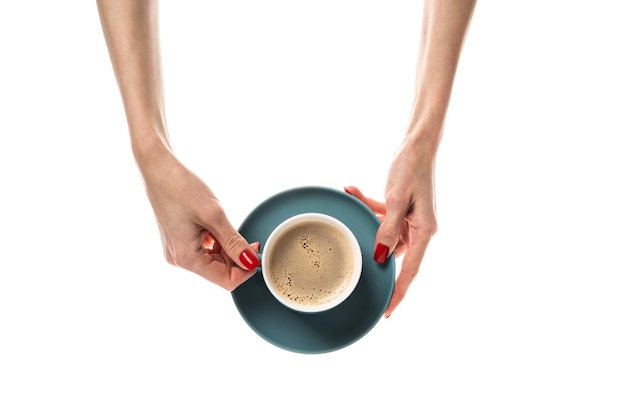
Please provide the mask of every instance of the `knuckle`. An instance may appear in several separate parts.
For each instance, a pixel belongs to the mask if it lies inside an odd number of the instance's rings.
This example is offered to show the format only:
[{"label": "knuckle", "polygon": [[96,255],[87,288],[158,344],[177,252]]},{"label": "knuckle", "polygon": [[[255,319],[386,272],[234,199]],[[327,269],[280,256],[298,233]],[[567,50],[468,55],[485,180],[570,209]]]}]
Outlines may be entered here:
[{"label": "knuckle", "polygon": [[172,255],[167,252],[165,254],[165,259],[167,263],[173,266],[178,266],[175,259]]},{"label": "knuckle", "polygon": [[396,238],[401,234],[402,230],[402,224],[398,224],[394,222],[388,220],[382,224],[380,231],[381,233],[381,238],[384,238],[392,240]]},{"label": "knuckle", "polygon": [[175,255],[174,251],[171,249],[164,243],[163,248],[163,254],[165,259],[167,263],[173,266],[177,266]]},{"label": "knuckle", "polygon": [[409,205],[410,199],[405,198],[403,195],[395,194],[390,194],[388,193],[385,198],[386,203],[388,208],[407,208]]},{"label": "knuckle", "polygon": [[409,220],[409,224],[413,227],[419,236],[425,239],[429,239],[437,233],[439,227],[435,214],[423,214],[422,216],[418,216],[413,221]]},{"label": "knuckle", "polygon": [[188,268],[192,261],[192,253],[186,249],[182,248],[173,247],[166,251],[165,257],[167,262],[172,265],[177,267],[184,268]]},{"label": "knuckle", "polygon": [[430,237],[434,236],[437,233],[438,229],[438,224],[436,220],[432,219],[424,224],[422,228],[424,234]]},{"label": "knuckle", "polygon": [[224,237],[224,242],[219,244],[221,244],[221,245],[227,252],[236,250],[239,246],[242,239],[240,235],[235,231],[233,231]]}]

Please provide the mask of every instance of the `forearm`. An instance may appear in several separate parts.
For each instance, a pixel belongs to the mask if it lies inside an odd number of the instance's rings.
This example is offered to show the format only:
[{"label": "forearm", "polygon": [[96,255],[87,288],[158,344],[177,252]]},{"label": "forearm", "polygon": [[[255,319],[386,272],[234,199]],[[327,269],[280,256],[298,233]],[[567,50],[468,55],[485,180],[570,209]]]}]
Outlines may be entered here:
[{"label": "forearm", "polygon": [[162,74],[160,56],[158,21],[158,0],[97,0],[98,8],[102,26],[113,68],[122,98],[129,128],[132,146],[136,157],[140,158],[145,154],[147,149],[162,148],[169,148],[165,119]]},{"label": "forearm", "polygon": [[435,152],[441,136],[457,67],[466,33],[472,16],[476,0],[425,0],[424,6],[422,30],[416,77],[414,101],[406,137],[408,142],[427,141],[427,144],[421,144]]}]

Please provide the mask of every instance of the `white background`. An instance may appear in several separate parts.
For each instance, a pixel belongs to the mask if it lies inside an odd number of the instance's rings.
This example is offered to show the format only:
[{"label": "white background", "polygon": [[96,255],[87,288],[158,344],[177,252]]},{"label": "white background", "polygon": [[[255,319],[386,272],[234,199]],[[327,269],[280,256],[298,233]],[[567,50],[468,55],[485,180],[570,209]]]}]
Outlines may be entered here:
[{"label": "white background", "polygon": [[[276,416],[365,415],[440,417],[622,417],[626,415],[626,311],[625,84],[624,44],[626,28],[616,2],[479,2],[461,61],[438,160],[437,187],[439,230],[408,296],[394,314],[349,348],[325,355],[303,355],[283,351],[262,340],[241,320],[229,294],[196,276],[166,264],[151,210],[131,155],[123,111],[93,2],[13,2],[0,6],[0,416],[131,417],[240,416],[263,413],[273,406]],[[410,108],[421,19],[420,1],[301,1],[162,2],[162,38],[169,130],[178,156],[214,189],[236,227],[259,202],[275,193],[296,186],[317,185],[339,188],[351,184],[380,199],[388,164],[403,134]]]}]

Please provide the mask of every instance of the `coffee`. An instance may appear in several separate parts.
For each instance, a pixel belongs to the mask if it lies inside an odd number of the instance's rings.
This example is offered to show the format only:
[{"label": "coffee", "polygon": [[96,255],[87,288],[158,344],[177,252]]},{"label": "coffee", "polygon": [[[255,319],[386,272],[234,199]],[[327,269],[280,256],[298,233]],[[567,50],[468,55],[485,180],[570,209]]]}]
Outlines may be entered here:
[{"label": "coffee", "polygon": [[354,258],[349,241],[335,228],[329,225],[317,222],[310,222],[297,225],[284,232],[275,243],[269,258],[269,272],[275,288],[293,302],[303,305],[319,305],[329,302],[338,296],[348,284],[354,268]]}]

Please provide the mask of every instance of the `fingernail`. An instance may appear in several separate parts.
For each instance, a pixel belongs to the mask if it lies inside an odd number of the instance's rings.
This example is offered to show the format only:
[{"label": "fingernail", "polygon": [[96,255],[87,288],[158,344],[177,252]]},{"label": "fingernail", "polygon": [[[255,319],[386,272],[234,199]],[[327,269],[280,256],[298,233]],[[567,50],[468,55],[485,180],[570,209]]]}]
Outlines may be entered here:
[{"label": "fingernail", "polygon": [[347,187],[344,187],[344,191],[348,194],[352,195],[352,194],[348,189]]},{"label": "fingernail", "polygon": [[374,256],[374,260],[379,263],[381,264],[385,263],[389,253],[389,247],[381,243],[379,243],[376,248]]},{"label": "fingernail", "polygon": [[239,258],[242,264],[249,270],[253,270],[260,265],[260,262],[256,256],[251,250],[247,249],[241,253]]}]

